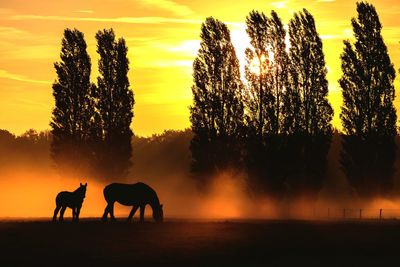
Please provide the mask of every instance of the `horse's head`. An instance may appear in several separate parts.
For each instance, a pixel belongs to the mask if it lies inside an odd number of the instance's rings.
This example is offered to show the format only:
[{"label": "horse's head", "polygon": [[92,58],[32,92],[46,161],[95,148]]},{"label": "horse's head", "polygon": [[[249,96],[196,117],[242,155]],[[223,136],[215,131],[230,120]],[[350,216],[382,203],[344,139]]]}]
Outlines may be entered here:
[{"label": "horse's head", "polygon": [[87,183],[84,184],[84,186],[81,182],[80,185],[80,186],[77,191],[79,192],[79,195],[83,198],[81,199],[85,198],[86,191],[87,187]]},{"label": "horse's head", "polygon": [[161,204],[159,205],[158,205],[154,207],[153,208],[153,217],[156,222],[162,222],[163,220],[163,205]]}]

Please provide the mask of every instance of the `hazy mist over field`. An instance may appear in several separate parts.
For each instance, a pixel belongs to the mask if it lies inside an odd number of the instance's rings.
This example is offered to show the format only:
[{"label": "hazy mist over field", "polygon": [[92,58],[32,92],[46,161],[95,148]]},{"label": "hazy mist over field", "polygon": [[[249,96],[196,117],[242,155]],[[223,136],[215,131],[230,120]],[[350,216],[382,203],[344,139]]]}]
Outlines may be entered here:
[{"label": "hazy mist over field", "polygon": [[[363,208],[365,217],[377,217],[380,209],[398,209],[398,202],[394,196],[380,199],[360,199],[349,185],[339,167],[338,158],[340,147],[339,136],[335,135],[328,157],[330,162],[327,177],[322,188],[316,197],[310,197],[306,194],[300,197],[287,197],[277,200],[265,194],[255,194],[248,185],[246,174],[227,171],[216,177],[206,190],[199,190],[190,173],[190,152],[188,148],[192,134],[188,131],[170,131],[158,136],[147,138],[134,137],[133,142],[134,150],[133,165],[127,177],[120,181],[127,183],[145,182],[156,190],[164,207],[166,218],[235,219],[256,218],[260,219],[277,218],[286,218],[311,219],[319,217],[327,218],[329,208],[331,217],[341,218],[343,208],[354,209],[347,216],[358,217],[358,209]],[[6,139],[4,133],[1,138],[0,155],[0,202],[5,203],[0,210],[0,217],[51,217],[55,206],[55,197],[59,191],[73,191],[82,183],[88,182],[88,187],[81,213],[82,217],[100,217],[106,205],[103,195],[103,187],[109,183],[115,182],[112,178],[102,181],[79,175],[79,170],[74,170],[69,173],[61,173],[56,170],[48,152],[49,141],[46,136],[34,137],[18,137],[14,139]],[[115,210],[117,217],[127,217],[130,208],[117,204]],[[399,176],[396,172],[393,196],[398,190]],[[152,213],[149,206],[146,210],[147,217]],[[70,209],[65,215],[70,218]]]}]

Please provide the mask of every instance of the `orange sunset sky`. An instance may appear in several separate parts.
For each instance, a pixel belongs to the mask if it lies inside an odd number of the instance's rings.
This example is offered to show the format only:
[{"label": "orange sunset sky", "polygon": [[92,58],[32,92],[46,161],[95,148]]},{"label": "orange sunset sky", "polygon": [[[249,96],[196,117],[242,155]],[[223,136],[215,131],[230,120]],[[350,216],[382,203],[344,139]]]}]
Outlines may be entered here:
[{"label": "orange sunset sky", "polygon": [[[344,0],[316,0],[310,1],[298,0],[276,1],[178,0],[34,0],[0,0],[0,128],[19,134],[30,128],[41,130],[49,129],[49,121],[54,103],[52,95],[52,84],[56,77],[52,63],[58,61],[62,35],[65,28],[76,28],[84,32],[92,62],[92,80],[95,81],[98,74],[95,36],[96,30],[113,27],[118,37],[124,37],[129,48],[130,69],[129,78],[135,94],[135,117],[132,124],[135,133],[144,136],[159,133],[166,129],[183,129],[189,127],[189,112],[188,107],[191,103],[192,63],[199,47],[199,36],[201,23],[209,16],[213,16],[227,23],[231,31],[231,36],[241,63],[244,64],[244,51],[248,43],[244,23],[246,15],[253,9],[259,10],[269,14],[273,8],[278,13],[286,25],[293,13],[305,7],[314,15],[318,32],[322,38],[328,69],[329,97],[335,111],[334,126],[340,128],[339,116],[341,101],[341,92],[337,81],[341,74],[339,58],[343,47],[342,39],[352,38],[351,20],[356,14],[356,1]],[[383,25],[383,36],[396,69],[400,69],[400,0],[371,1],[376,7]],[[399,90],[397,90],[396,107],[400,110]],[[396,77],[395,87],[400,90],[400,79]]]}]

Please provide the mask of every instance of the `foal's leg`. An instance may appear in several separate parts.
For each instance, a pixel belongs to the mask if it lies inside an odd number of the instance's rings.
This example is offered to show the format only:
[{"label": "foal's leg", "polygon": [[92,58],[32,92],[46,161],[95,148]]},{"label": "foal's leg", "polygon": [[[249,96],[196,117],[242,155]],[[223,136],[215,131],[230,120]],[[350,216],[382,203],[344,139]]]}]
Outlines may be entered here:
[{"label": "foal's leg", "polygon": [[145,206],[146,205],[141,205],[140,208],[140,222],[143,223],[144,221]]},{"label": "foal's leg", "polygon": [[58,213],[61,208],[61,206],[56,206],[55,211],[54,209],[53,222],[57,221],[56,220],[56,218]]},{"label": "foal's leg", "polygon": [[134,215],[139,207],[138,205],[134,205],[132,208],[132,209],[127,219],[127,220],[129,223],[132,219]]},{"label": "foal's leg", "polygon": [[61,208],[59,220],[61,223],[63,220],[64,213],[66,209],[66,206],[64,206]]},{"label": "foal's leg", "polygon": [[75,221],[79,222],[77,221],[79,221],[79,217],[81,208],[81,206],[79,206],[76,208],[75,215]]}]

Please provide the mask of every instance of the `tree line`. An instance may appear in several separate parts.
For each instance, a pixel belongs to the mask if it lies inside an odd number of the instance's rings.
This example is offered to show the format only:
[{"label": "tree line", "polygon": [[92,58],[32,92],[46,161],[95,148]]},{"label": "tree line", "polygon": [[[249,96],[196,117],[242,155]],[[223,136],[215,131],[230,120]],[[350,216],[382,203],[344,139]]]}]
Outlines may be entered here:
[{"label": "tree line", "polygon": [[[245,50],[245,73],[241,73],[238,59],[226,24],[212,17],[207,18],[201,27],[201,41],[197,56],[193,64],[193,103],[190,108],[190,119],[193,136],[190,146],[192,157],[191,170],[200,185],[207,185],[212,177],[224,170],[247,171],[250,186],[256,191],[277,196],[295,195],[305,193],[315,194],[321,187],[326,174],[327,156],[331,142],[333,129],[332,124],[333,110],[328,100],[328,81],[322,41],[317,31],[314,18],[311,13],[304,9],[293,15],[286,29],[275,10],[269,15],[259,11],[251,11],[246,18],[246,31],[250,39],[250,46]],[[51,155],[59,170],[78,170],[88,175],[108,179],[119,179],[126,175],[131,165],[132,150],[131,139],[133,134],[130,126],[133,116],[134,97],[128,78],[129,63],[126,44],[123,38],[116,39],[114,31],[105,29],[96,33],[99,73],[96,84],[91,82],[91,63],[83,33],[75,29],[66,29],[62,40],[60,62],[54,63],[57,78],[53,85],[55,104],[51,121]],[[397,116],[393,105],[395,72],[381,34],[382,26],[374,6],[361,1],[357,5],[357,17],[351,20],[355,39],[354,44],[346,39],[341,57],[343,74],[339,81],[344,101],[340,114],[343,130],[340,163],[350,183],[360,195],[386,194],[392,187],[396,149],[395,141]]]},{"label": "tree line", "polygon": [[[193,65],[193,103],[190,109],[190,120],[194,135],[190,147],[192,154],[192,172],[201,185],[207,185],[211,177],[226,169],[238,171],[246,170],[249,182],[256,191],[279,196],[296,195],[305,193],[316,194],[321,187],[326,173],[327,159],[333,132],[332,124],[333,110],[328,100],[328,81],[322,41],[317,32],[314,17],[304,9],[294,14],[286,30],[277,13],[272,11],[270,15],[252,10],[246,18],[246,31],[250,39],[250,45],[245,52],[246,63],[243,82],[240,73],[239,62],[230,38],[230,33],[226,24],[212,17],[207,18],[201,27],[199,51]],[[346,39],[341,57],[343,74],[339,81],[344,101],[340,115],[343,129],[342,140],[341,165],[350,183],[361,196],[386,194],[392,187],[396,150],[395,139],[397,132],[396,125],[397,117],[393,103],[395,71],[381,34],[382,26],[374,6],[366,2],[358,2],[357,7],[357,17],[351,20],[355,39],[354,44]]]},{"label": "tree line", "polygon": [[65,29],[61,47],[60,61],[54,64],[57,75],[56,80],[53,85],[53,94],[55,101],[55,106],[50,124],[52,133],[51,154],[57,167],[62,171],[77,172],[104,179],[109,178],[119,179],[124,176],[130,167],[132,150],[131,143],[132,131],[130,127],[133,115],[134,96],[128,79],[129,61],[127,55],[128,48],[123,37],[116,40],[114,31],[105,29],[96,33],[97,51],[100,57],[98,64],[100,74],[97,78],[97,84],[92,83],[90,79],[91,71],[91,63],[83,33],[76,29]]}]

